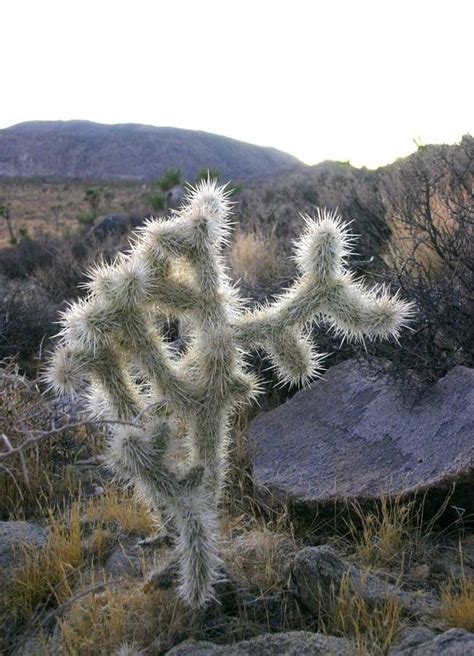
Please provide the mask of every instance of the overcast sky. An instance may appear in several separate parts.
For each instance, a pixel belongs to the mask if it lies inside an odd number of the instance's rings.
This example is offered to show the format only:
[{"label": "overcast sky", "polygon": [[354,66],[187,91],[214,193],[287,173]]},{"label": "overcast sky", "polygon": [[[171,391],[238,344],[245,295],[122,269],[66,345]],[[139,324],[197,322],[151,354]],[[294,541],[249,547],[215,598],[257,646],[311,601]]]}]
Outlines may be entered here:
[{"label": "overcast sky", "polygon": [[412,152],[415,140],[422,143],[454,143],[466,132],[474,133],[473,36],[474,2],[470,0],[289,0],[166,0],[1,0],[0,9],[1,38],[0,91],[0,128],[28,120],[85,119],[107,123],[130,122],[204,130],[287,151],[310,164],[326,159],[350,160],[353,164],[374,167]]}]

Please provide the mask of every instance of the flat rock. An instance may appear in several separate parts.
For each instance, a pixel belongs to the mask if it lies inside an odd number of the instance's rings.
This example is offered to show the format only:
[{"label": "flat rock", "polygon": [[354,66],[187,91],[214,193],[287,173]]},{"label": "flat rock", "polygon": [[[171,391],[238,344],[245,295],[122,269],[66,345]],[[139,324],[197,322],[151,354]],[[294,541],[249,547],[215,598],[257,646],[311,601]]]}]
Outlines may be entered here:
[{"label": "flat rock", "polygon": [[219,645],[208,642],[190,640],[180,644],[167,652],[167,656],[348,656],[354,653],[354,647],[347,639],[302,631],[296,631],[287,633],[263,634],[257,637],[230,645]]},{"label": "flat rock", "polygon": [[22,552],[22,547],[29,546],[39,549],[45,545],[48,537],[48,530],[34,524],[23,521],[6,521],[0,523],[0,572],[5,572],[11,567],[15,565]]},{"label": "flat rock", "polygon": [[303,503],[308,506],[348,499],[366,500],[430,489],[448,489],[453,482],[465,483],[471,481],[474,468],[474,370],[464,367],[456,367],[428,391],[408,394],[386,374],[375,374],[366,366],[351,359],[328,370],[325,377],[274,410],[260,415],[250,425],[248,435],[256,484],[262,492],[266,490],[286,501]]},{"label": "flat rock", "polygon": [[462,629],[451,629],[437,636],[430,636],[428,632],[425,636],[419,636],[415,639],[409,637],[397,646],[390,648],[389,656],[474,656],[474,634]]}]

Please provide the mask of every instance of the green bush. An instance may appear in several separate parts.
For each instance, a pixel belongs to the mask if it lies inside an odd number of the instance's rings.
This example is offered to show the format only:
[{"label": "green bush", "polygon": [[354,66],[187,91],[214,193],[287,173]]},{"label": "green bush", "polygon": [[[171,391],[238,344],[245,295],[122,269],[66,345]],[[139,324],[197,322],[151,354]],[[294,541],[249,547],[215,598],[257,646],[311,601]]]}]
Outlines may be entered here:
[{"label": "green bush", "polygon": [[152,194],[149,198],[149,203],[151,207],[154,212],[158,212],[162,211],[165,207],[165,200],[164,196],[160,193]]},{"label": "green bush", "polygon": [[174,187],[182,184],[182,178],[181,173],[179,169],[174,168],[167,171],[160,177],[157,183],[162,192],[165,193],[170,190]]}]

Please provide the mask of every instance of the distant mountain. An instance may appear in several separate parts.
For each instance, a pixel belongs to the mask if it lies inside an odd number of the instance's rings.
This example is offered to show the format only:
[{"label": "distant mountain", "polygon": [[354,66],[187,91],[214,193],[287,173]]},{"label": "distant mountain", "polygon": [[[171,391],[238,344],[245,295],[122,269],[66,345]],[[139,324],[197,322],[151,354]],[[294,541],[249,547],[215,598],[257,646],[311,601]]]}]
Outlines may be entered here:
[{"label": "distant mountain", "polygon": [[210,133],[166,127],[157,127],[135,124],[104,125],[86,121],[37,121],[18,124],[0,131],[0,177],[46,177],[103,180],[154,180],[171,168],[179,168],[186,178],[192,179],[199,170],[208,167],[218,169],[222,179],[242,180],[270,175],[302,165],[297,158],[272,148],[261,147]]}]

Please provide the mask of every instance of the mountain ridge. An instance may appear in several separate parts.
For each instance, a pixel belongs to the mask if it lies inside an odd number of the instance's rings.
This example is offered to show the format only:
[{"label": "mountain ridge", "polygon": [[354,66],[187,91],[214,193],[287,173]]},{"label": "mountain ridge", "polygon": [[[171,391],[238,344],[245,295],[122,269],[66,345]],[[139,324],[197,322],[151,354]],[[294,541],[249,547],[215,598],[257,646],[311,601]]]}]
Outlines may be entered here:
[{"label": "mountain ridge", "polygon": [[167,126],[161,127],[132,123],[123,123],[111,125],[79,120],[67,121],[32,121],[20,123],[0,130],[0,178],[54,177],[70,179],[121,180],[138,180],[149,181],[159,177],[169,168],[179,168],[185,178],[192,179],[203,168],[216,168],[223,179],[246,180],[257,177],[263,177],[284,171],[306,166],[295,157],[274,148],[259,146],[220,135],[197,130],[191,130]]}]

